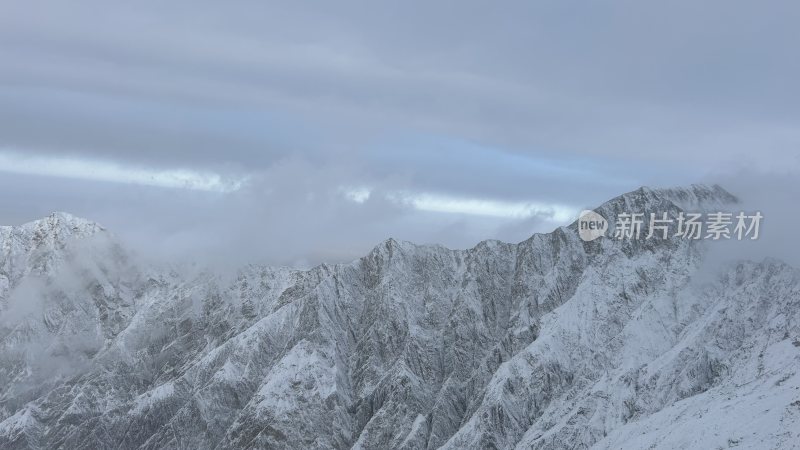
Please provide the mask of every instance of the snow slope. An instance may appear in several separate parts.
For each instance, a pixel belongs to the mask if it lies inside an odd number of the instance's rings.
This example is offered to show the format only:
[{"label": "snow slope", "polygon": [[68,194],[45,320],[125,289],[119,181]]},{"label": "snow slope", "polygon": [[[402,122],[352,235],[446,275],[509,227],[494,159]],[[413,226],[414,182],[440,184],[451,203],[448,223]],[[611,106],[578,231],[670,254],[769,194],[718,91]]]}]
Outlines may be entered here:
[{"label": "snow slope", "polygon": [[[466,251],[387,240],[356,261],[303,271],[248,265],[231,278],[208,272],[188,276],[181,271],[142,266],[99,225],[63,213],[30,224],[0,229],[0,448],[401,448],[405,449],[464,448],[800,448],[800,271],[775,260],[741,261],[710,269],[703,265],[707,242],[679,239],[628,241],[578,239],[575,223],[515,244],[487,240]],[[736,198],[718,187],[695,186],[673,189],[640,189],[615,198],[595,209],[609,219],[621,212],[669,213],[735,207]]]}]

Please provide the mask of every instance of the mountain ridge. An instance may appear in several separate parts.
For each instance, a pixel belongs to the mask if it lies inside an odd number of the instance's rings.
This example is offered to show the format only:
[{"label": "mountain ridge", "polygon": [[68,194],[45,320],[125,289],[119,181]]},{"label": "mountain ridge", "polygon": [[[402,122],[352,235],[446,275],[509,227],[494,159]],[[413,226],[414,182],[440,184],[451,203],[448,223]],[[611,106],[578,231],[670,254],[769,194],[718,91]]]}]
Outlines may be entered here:
[{"label": "mountain ridge", "polygon": [[[71,447],[182,448],[570,448],[651,439],[646,445],[669,446],[669,422],[658,422],[658,414],[669,416],[679,402],[727,389],[737,398],[736,381],[753,375],[758,385],[783,381],[763,394],[783,393],[774,404],[786,415],[755,430],[758,437],[776,448],[792,443],[792,390],[800,386],[796,372],[800,352],[791,343],[798,338],[798,270],[777,262],[741,263],[723,271],[708,288],[692,286],[693,275],[703,264],[703,243],[677,239],[632,242],[607,239],[584,243],[568,225],[514,244],[485,240],[469,250],[454,250],[387,239],[363,257],[346,264],[323,264],[306,271],[252,265],[241,268],[232,282],[201,275],[190,278],[128,266],[107,251],[99,262],[67,247],[64,263],[40,274],[49,282],[36,293],[42,313],[4,324],[7,307],[0,314],[0,446],[7,448]],[[608,201],[597,209],[610,213],[630,206],[681,209],[668,195],[695,203],[709,191],[730,202],[717,188],[691,187],[684,191],[640,189]],[[757,442],[736,434],[742,427],[694,446],[726,444],[730,438],[745,446]],[[65,357],[82,363],[48,375],[41,367],[60,367]],[[784,363],[757,356],[780,350]],[[22,284],[12,287],[11,301],[29,279],[24,274]],[[64,266],[77,280],[62,281]]]},{"label": "mountain ridge", "polygon": [[[661,197],[672,202],[682,209],[689,209],[685,206],[694,206],[701,210],[706,210],[710,207],[735,204],[739,203],[739,199],[719,185],[692,184],[687,187],[657,188],[652,188],[645,186],[613,198],[592,209],[608,209],[607,205],[628,199],[635,195],[651,195]],[[86,230],[81,232],[89,235],[96,231],[109,232],[106,228],[94,221],[74,215],[68,212],[54,211],[46,217],[29,221],[16,226],[0,225],[0,229],[29,228],[47,229],[55,224],[65,223],[70,225],[73,231]],[[417,246],[440,246],[440,244],[419,244],[389,237],[377,244],[373,249],[384,245],[390,241],[397,243],[405,243]],[[487,239],[475,244],[474,248],[486,242],[491,241],[507,244],[515,244],[495,239]],[[571,227],[578,219],[564,226]],[[554,231],[533,234],[548,234]],[[532,236],[524,240],[532,239]]]}]

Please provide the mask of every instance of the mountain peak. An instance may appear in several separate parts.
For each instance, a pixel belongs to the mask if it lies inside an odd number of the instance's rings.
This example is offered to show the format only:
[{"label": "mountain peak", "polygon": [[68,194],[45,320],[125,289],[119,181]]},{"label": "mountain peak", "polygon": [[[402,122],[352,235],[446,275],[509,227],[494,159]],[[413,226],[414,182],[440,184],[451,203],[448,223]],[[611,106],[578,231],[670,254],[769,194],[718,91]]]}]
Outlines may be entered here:
[{"label": "mountain peak", "polygon": [[624,210],[628,212],[654,212],[664,208],[666,204],[671,204],[683,210],[703,212],[727,207],[739,203],[739,199],[719,185],[693,184],[687,187],[655,188],[644,186],[614,198],[602,204],[598,209],[611,210]]},{"label": "mountain peak", "polygon": [[39,247],[43,245],[60,247],[70,238],[87,238],[102,232],[106,232],[105,228],[93,221],[75,216],[65,212],[53,212],[46,217],[16,226],[8,226],[0,227],[4,230],[4,234],[17,235],[20,242],[27,242],[34,247]]},{"label": "mountain peak", "polygon": [[105,228],[96,222],[91,220],[76,216],[66,212],[57,211],[50,213],[47,217],[29,223],[22,226],[30,225],[41,228],[58,228],[72,231],[73,233],[86,234],[93,234],[99,231],[105,231]]},{"label": "mountain peak", "polygon": [[666,198],[674,203],[682,209],[695,209],[706,210],[739,203],[739,199],[735,196],[720,186],[716,184],[710,186],[703,184],[693,184],[688,187],[683,187],[663,188],[652,190],[656,194]]},{"label": "mountain peak", "polygon": [[70,213],[61,211],[54,211],[45,217],[27,222],[17,226],[3,226],[7,228],[36,229],[46,228],[65,227],[83,229],[92,228],[90,229],[104,230],[106,229],[94,221],[76,216]]}]

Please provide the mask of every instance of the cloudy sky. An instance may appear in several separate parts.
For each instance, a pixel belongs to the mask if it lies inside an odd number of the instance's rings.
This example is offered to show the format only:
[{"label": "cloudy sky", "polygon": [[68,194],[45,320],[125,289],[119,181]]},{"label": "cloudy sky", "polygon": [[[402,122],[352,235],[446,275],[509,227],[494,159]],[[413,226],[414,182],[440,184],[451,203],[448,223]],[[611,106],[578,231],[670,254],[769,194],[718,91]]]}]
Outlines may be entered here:
[{"label": "cloudy sky", "polygon": [[515,242],[573,220],[577,211],[642,185],[667,186],[719,181],[742,197],[771,198],[778,192],[798,193],[796,177],[800,171],[800,26],[800,3],[789,1],[570,2],[566,1],[488,3],[479,1],[401,2],[148,2],[0,0],[0,224],[21,224],[57,210],[91,218],[148,252],[301,266],[356,257],[387,237],[466,248],[487,237]]}]

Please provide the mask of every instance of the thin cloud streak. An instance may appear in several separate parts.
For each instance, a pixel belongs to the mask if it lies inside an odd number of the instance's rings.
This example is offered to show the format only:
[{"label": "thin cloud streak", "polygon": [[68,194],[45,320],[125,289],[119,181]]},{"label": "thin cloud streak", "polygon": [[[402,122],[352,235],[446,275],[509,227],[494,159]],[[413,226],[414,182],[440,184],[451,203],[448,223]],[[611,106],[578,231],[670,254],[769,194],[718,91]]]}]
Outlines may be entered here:
[{"label": "thin cloud streak", "polygon": [[493,217],[509,219],[526,219],[532,217],[540,217],[549,219],[556,223],[563,225],[577,217],[578,208],[565,205],[530,202],[513,202],[487,199],[463,198],[437,194],[425,193],[417,194],[405,192],[393,192],[388,194],[387,198],[400,204],[410,205],[419,210],[442,213],[463,214]]},{"label": "thin cloud streak", "polygon": [[225,179],[218,174],[184,169],[164,170],[156,170],[137,167],[127,167],[116,163],[70,157],[36,156],[26,156],[6,151],[0,151],[0,171],[17,174],[119,183],[167,188],[183,189],[224,193],[233,192],[240,189],[245,182],[245,179]]}]

